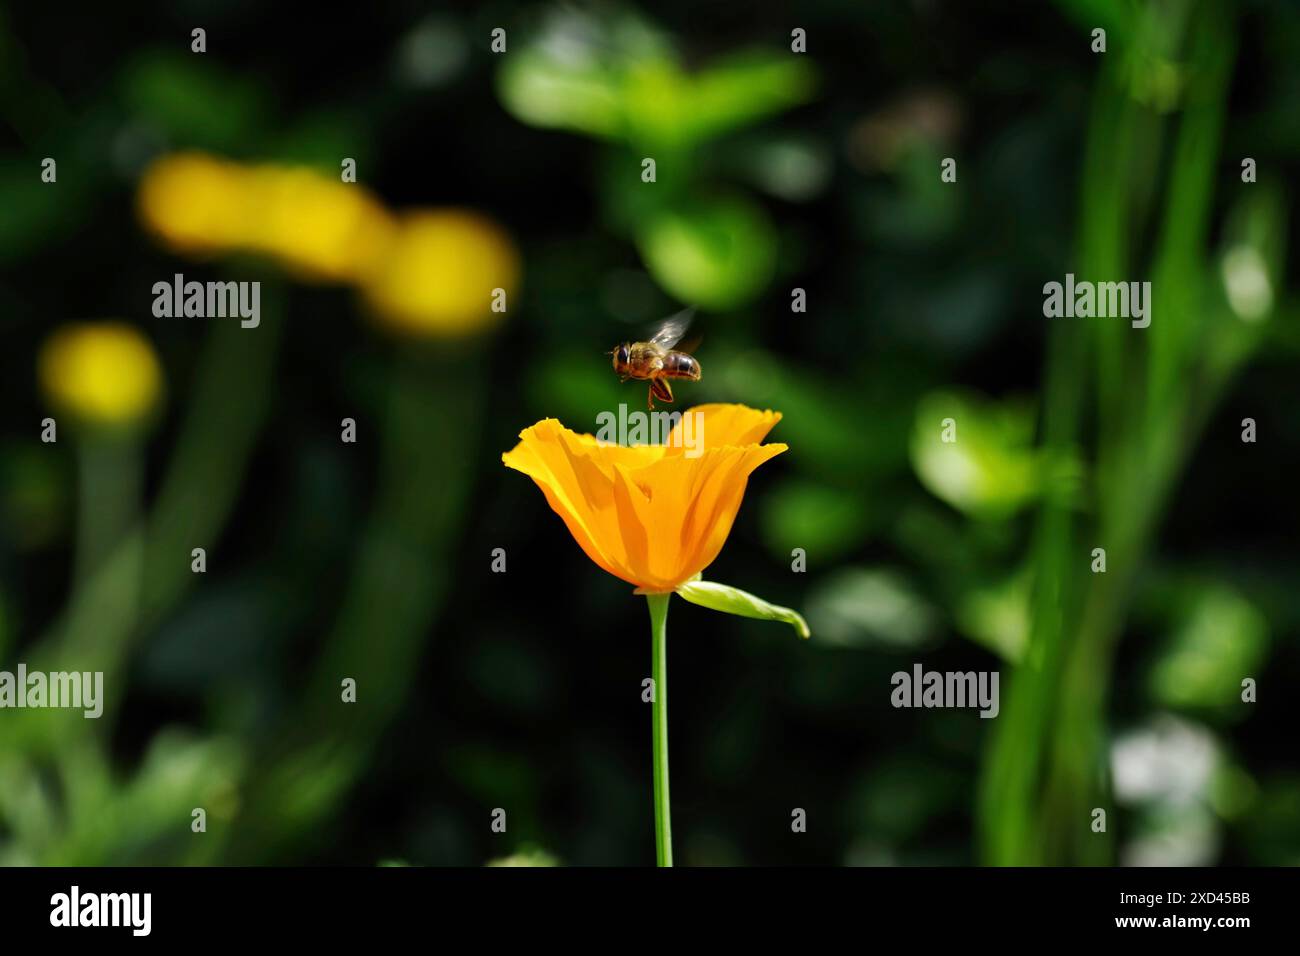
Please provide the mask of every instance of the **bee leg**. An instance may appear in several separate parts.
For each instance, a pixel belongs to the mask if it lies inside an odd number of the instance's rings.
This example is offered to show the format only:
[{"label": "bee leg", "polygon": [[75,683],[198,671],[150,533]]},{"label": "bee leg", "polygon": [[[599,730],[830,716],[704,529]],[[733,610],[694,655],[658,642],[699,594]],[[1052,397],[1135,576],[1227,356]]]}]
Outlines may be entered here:
[{"label": "bee leg", "polygon": [[670,404],[674,402],[673,394],[668,380],[661,378],[653,378],[650,383],[651,397],[651,408],[655,407],[652,401],[656,398],[665,403]]}]

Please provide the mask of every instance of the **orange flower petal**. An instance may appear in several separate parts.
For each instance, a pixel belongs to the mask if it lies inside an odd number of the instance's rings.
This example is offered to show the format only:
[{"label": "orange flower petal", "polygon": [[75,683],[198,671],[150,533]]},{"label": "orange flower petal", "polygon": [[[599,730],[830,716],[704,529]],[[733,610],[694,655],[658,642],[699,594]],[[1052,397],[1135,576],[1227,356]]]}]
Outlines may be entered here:
[{"label": "orange flower petal", "polygon": [[683,413],[703,415],[704,451],[694,455],[670,434],[667,446],[624,447],[602,443],[589,435],[576,434],[550,418],[522,431],[516,448],[502,456],[505,464],[532,477],[585,553],[602,569],[647,591],[670,591],[701,572],[717,557],[734,523],[750,474],[764,462],[786,450],[785,444],[758,445],[781,417],[778,412],[753,410],[741,405],[706,405]]},{"label": "orange flower petal", "polygon": [[[737,404],[714,403],[694,407],[684,414],[703,415],[702,421],[696,421],[690,426],[696,430],[692,435],[698,442],[701,426],[705,447],[710,448],[751,445],[760,443],[781,418],[781,413],[768,410],[761,411]],[[681,432],[683,427],[680,422],[672,431],[667,441],[666,455],[681,455],[684,450]]]}]

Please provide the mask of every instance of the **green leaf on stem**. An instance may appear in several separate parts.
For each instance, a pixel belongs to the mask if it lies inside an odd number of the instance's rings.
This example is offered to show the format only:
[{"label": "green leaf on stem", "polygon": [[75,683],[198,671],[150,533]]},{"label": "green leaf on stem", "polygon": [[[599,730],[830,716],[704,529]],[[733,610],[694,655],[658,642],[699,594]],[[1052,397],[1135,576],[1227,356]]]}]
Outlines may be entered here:
[{"label": "green leaf on stem", "polygon": [[676,593],[689,602],[718,611],[749,618],[780,621],[793,625],[801,638],[809,638],[810,631],[804,618],[794,610],[772,604],[744,591],[718,583],[699,580],[693,580],[679,586]]}]

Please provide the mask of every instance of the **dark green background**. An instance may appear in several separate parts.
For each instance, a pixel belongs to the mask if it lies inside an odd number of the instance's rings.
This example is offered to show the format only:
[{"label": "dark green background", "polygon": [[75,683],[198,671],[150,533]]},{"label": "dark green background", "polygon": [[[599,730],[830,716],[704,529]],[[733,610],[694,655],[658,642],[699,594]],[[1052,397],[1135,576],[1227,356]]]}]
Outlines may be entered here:
[{"label": "dark green background", "polygon": [[[208,575],[171,586],[123,647],[117,714],[96,724],[50,718],[22,733],[0,712],[0,862],[72,864],[224,862],[475,865],[533,848],[565,864],[647,864],[653,859],[649,710],[639,697],[650,654],[645,603],[586,559],[530,482],[499,464],[521,428],[549,415],[589,432],[599,411],[642,402],[642,388],[617,383],[601,352],[684,304],[639,254],[640,231],[671,201],[696,212],[700,243],[723,242],[740,288],[700,311],[702,384],[678,388],[679,402],[735,401],[785,412],[772,437],[791,449],[756,474],[727,548],[706,575],[804,611],[815,637],[674,602],[669,617],[674,820],[679,864],[1192,862],[1292,865],[1300,859],[1300,769],[1297,765],[1296,354],[1294,183],[1299,168],[1300,16],[1284,2],[1073,3],[667,4],[575,8],[612,75],[643,56],[616,26],[643,17],[685,71],[706,71],[743,50],[786,62],[791,28],[805,28],[815,92],[747,123],[729,116],[676,149],[650,200],[637,174],[647,141],[528,126],[503,105],[498,71],[553,30],[546,5],[502,3],[432,12],[414,3],[297,13],[256,4],[147,4],[73,17],[48,4],[0,11],[0,389],[0,667],[37,657],[71,600],[77,463],[70,441],[40,445],[35,352],[54,327],[77,318],[121,318],[139,324],[160,350],[170,393],[144,462],[146,503],[161,497],[206,374],[212,383],[193,456],[197,498],[171,513],[180,525],[209,508]],[[150,156],[188,147],[249,161],[310,162],[332,175],[345,155],[389,207],[470,206],[501,221],[521,248],[524,282],[502,327],[472,342],[400,343],[367,322],[346,290],[298,284],[264,263],[201,265],[165,253],[132,213],[138,173]],[[1218,752],[1217,769],[1185,799],[1117,800],[1106,757],[1115,738],[1170,718]],[[151,285],[182,270],[191,278],[262,276],[264,323],[256,332],[150,316]],[[1066,274],[1157,282],[1154,324],[1043,318],[1041,286]],[[891,709],[889,675],[918,661],[935,670],[1001,670],[1002,714]],[[995,489],[981,507],[959,509],[933,493],[913,450],[951,409]],[[970,626],[969,604],[1022,574],[1042,668],[1017,673]],[[1275,303],[1262,323],[1243,323],[1223,297],[1223,255],[1243,244],[1268,265]],[[1013,472],[1050,460],[1076,477],[1042,495],[999,494]],[[768,224],[770,241],[709,219],[722,196]],[[173,563],[151,551],[150,580],[186,568],[188,543]],[[434,69],[419,83],[399,66],[414,48]],[[689,98],[663,121],[669,134],[697,120]],[[58,189],[38,183],[39,158],[59,156]],[[1104,586],[1087,569],[1098,541],[1110,550]],[[354,709],[336,702],[340,675],[361,682]],[[188,53],[192,26],[208,30],[208,54]],[[1237,701],[1241,677],[1258,680],[1258,704]],[[487,34],[506,27],[510,52],[492,56]],[[1108,833],[1090,833],[1090,808],[1109,809]],[[337,440],[342,417],[358,419],[357,445]],[[209,808],[208,833],[189,832],[193,806]],[[939,182],[941,157],[957,157],[958,183]],[[1259,183],[1241,183],[1241,157],[1257,159]],[[739,73],[740,104],[767,96]],[[808,313],[789,312],[794,286],[808,290]],[[1107,53],[1090,51],[1092,27],[1108,28]],[[508,833],[489,831],[492,808],[508,810]],[[807,549],[807,574],[790,573],[793,547]],[[808,833],[790,832],[793,807],[808,811]],[[228,513],[210,514],[218,487],[232,495]],[[1239,441],[1246,416],[1259,423],[1257,444]],[[490,573],[495,547],[507,549],[508,573]]]}]

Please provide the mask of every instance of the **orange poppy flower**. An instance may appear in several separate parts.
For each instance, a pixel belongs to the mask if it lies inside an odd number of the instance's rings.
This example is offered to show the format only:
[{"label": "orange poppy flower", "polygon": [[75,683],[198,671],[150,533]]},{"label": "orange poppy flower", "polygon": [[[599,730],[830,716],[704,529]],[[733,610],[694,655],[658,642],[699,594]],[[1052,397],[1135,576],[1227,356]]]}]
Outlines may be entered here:
[{"label": "orange poppy flower", "polygon": [[554,419],[546,419],[522,431],[519,445],[502,456],[504,464],[533,478],[586,554],[602,569],[636,586],[636,592],[647,595],[652,635],[651,687],[656,857],[659,866],[672,866],[667,730],[666,613],[673,592],[692,603],[733,615],[789,623],[803,639],[811,632],[800,614],[730,586],[700,580],[701,572],[717,557],[730,531],[751,474],[759,465],[787,449],[784,444],[760,444],[781,415],[737,405],[711,404],[686,411],[661,445],[618,445],[567,429]]},{"label": "orange poppy flower", "polygon": [[522,431],[520,444],[503,456],[504,464],[533,478],[587,555],[601,568],[648,593],[673,592],[697,577],[719,554],[734,522],[752,471],[788,448],[783,444],[760,444],[781,415],[732,404],[710,404],[687,411],[697,436],[704,448],[693,458],[678,423],[663,445],[620,446],[569,430],[554,419],[544,420]]}]

